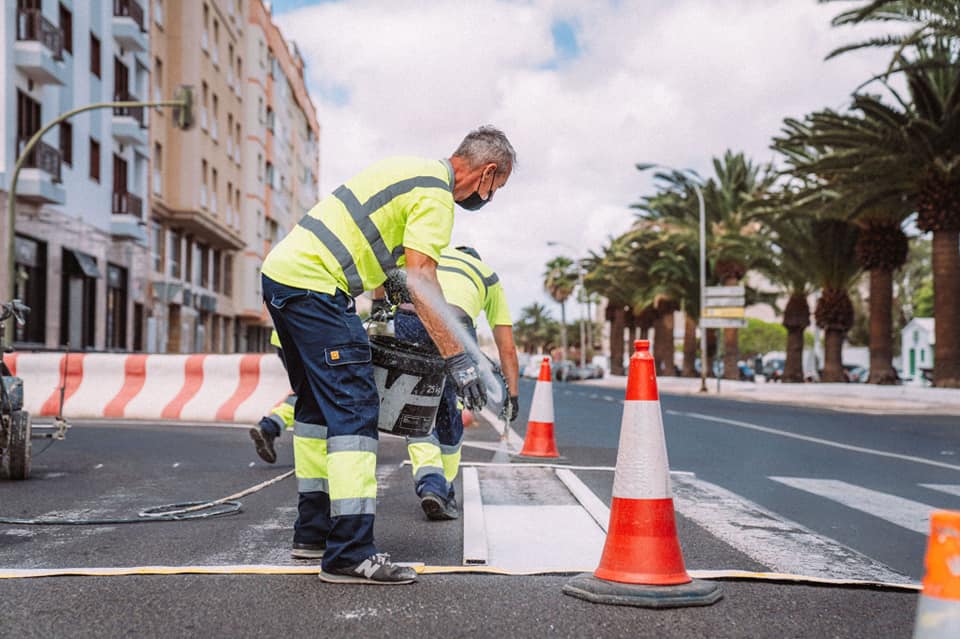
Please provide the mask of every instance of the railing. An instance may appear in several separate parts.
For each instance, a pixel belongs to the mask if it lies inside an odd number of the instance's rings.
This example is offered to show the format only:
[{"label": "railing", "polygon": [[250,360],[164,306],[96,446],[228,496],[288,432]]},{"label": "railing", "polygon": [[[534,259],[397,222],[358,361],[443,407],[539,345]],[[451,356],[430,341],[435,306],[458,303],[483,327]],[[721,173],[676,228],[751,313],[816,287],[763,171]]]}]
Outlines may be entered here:
[{"label": "railing", "polygon": [[117,17],[130,17],[139,27],[142,32],[146,31],[144,23],[144,12],[141,6],[134,0],[114,0],[113,15]]},{"label": "railing", "polygon": [[17,18],[17,40],[28,41],[40,41],[44,47],[51,51],[55,60],[63,60],[63,47],[62,36],[59,28],[43,16],[39,9],[18,9]]},{"label": "railing", "polygon": [[143,202],[141,198],[129,192],[113,192],[112,202],[113,202],[112,210],[114,215],[130,215],[142,220]]},{"label": "railing", "polygon": [[[23,165],[24,168],[37,168],[49,174],[52,178],[54,182],[61,183],[61,156],[58,149],[42,141],[38,141],[27,156]],[[19,139],[17,146],[17,156],[21,153],[23,148],[26,146],[27,140]]]},{"label": "railing", "polygon": [[[145,128],[144,109],[141,105],[134,107],[113,107],[113,115],[120,116],[131,117],[137,121],[141,128]],[[129,94],[114,95],[114,102],[135,102],[140,100],[138,98]]]}]

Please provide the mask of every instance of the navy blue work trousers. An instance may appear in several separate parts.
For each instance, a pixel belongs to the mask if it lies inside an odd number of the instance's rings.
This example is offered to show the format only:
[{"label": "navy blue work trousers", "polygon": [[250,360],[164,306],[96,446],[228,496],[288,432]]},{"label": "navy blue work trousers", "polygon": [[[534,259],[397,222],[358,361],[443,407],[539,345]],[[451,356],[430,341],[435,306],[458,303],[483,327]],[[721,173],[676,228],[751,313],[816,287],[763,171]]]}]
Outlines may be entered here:
[{"label": "navy blue work trousers", "polygon": [[[292,389],[298,396],[295,408],[296,428],[313,433],[326,433],[327,458],[342,446],[355,450],[377,453],[379,398],[375,383],[367,334],[356,312],[354,298],[341,291],[329,294],[286,286],[262,275],[263,297],[284,348],[283,355]],[[294,543],[327,544],[322,563],[324,569],[343,568],[356,564],[377,552],[374,542],[375,499],[341,499],[335,494],[332,503],[330,489],[318,484],[314,490],[304,491],[302,483],[299,488],[298,517],[295,524]],[[359,483],[374,481],[370,467],[357,468],[357,474],[364,474]],[[337,480],[332,462],[329,480],[331,485]],[[345,484],[356,484],[358,478],[352,477]]]}]

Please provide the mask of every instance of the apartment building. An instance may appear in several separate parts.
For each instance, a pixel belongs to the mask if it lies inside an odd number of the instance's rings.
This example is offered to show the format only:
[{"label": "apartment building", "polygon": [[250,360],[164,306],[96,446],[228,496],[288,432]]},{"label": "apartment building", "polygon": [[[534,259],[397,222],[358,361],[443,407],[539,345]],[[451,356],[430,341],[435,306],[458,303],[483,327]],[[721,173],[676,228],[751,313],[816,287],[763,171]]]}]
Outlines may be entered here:
[{"label": "apartment building", "polygon": [[[16,188],[13,243],[15,282],[13,293],[34,309],[28,325],[16,328],[15,339],[23,346],[107,350],[141,350],[144,346],[144,319],[149,301],[145,285],[148,257],[144,202],[147,190],[149,156],[147,127],[149,116],[141,109],[104,109],[79,114],[49,130],[27,158]],[[0,58],[3,97],[0,124],[0,189],[6,206],[16,161],[29,138],[58,115],[85,105],[146,97],[149,84],[149,41],[146,0],[10,0],[0,8],[0,31],[4,35]],[[4,208],[0,294],[10,294],[7,258],[11,238]]]},{"label": "apartment building", "polygon": [[245,247],[237,270],[239,290],[237,304],[248,347],[259,349],[267,343],[269,336],[269,319],[261,300],[259,272],[262,262],[272,245],[284,236],[317,201],[319,158],[319,128],[315,108],[307,94],[304,78],[304,62],[295,45],[286,42],[271,18],[270,12],[261,0],[249,0],[249,25],[245,49],[243,123],[243,171],[242,230]]},{"label": "apartment building", "polygon": [[243,352],[269,349],[270,324],[260,296],[259,268],[266,251],[316,202],[319,128],[314,108],[307,96],[303,78],[303,59],[284,40],[261,0],[153,0],[153,22],[151,26],[153,89],[156,96],[169,95],[176,85],[185,84],[195,87],[195,125],[185,132],[174,126],[171,112],[155,112],[150,131],[153,166],[151,174],[150,265],[153,311],[147,322],[149,349],[165,352]]}]

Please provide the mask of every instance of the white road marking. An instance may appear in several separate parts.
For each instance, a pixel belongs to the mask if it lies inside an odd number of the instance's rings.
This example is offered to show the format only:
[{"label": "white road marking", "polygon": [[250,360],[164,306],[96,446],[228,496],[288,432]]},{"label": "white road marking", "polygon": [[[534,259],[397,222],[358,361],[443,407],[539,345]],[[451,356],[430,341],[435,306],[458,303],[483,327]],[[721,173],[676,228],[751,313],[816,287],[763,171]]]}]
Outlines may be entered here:
[{"label": "white road marking", "polygon": [[829,499],[848,507],[885,520],[896,525],[921,534],[929,534],[929,516],[931,512],[940,508],[886,493],[876,491],[838,480],[790,477],[769,477],[773,481]]},{"label": "white road marking", "polygon": [[960,485],[942,484],[918,484],[922,487],[956,496],[960,496]]},{"label": "white road marking", "polygon": [[172,465],[173,468],[177,468],[181,465],[179,464],[181,463],[177,462]]},{"label": "white road marking", "polygon": [[476,468],[469,467],[462,469],[463,504],[462,508],[463,522],[463,565],[486,565],[489,559],[486,524],[480,489],[479,474]]},{"label": "white road marking", "polygon": [[720,423],[780,436],[862,453],[891,458],[942,468],[960,471],[960,466],[914,456],[906,455],[851,445],[820,438],[798,434],[741,421],[722,418],[696,413],[667,410],[666,414],[690,417]]},{"label": "white road marking", "polygon": [[799,524],[774,513],[725,489],[692,476],[671,473],[676,510],[723,541],[774,571],[844,579],[862,579],[901,583],[912,583],[910,578],[857,551],[816,533]]},{"label": "white road marking", "polygon": [[490,505],[483,508],[488,536],[489,554],[489,565],[510,570],[572,569],[579,571],[593,571],[598,565],[605,538],[604,533],[580,505]]},{"label": "white road marking", "polygon": [[576,474],[569,469],[563,468],[558,468],[554,470],[558,479],[566,486],[581,505],[594,520],[604,533],[607,533],[610,516],[610,508],[595,495],[591,489],[579,479]]},{"label": "white road marking", "polygon": [[104,464],[101,463],[94,466],[94,469],[100,469],[104,467]]}]

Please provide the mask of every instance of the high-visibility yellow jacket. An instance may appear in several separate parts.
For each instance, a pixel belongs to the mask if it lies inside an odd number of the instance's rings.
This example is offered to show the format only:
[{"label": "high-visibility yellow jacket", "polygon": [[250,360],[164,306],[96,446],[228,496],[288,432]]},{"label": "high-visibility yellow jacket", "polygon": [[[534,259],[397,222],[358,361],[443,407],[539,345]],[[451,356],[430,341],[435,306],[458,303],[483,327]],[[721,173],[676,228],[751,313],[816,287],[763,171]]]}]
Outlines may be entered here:
[{"label": "high-visibility yellow jacket", "polygon": [[281,242],[270,251],[262,266],[262,273],[280,284],[331,294],[340,289],[354,296],[383,284],[387,270],[404,265],[403,248],[411,248],[439,261],[441,250],[449,244],[453,223],[453,169],[448,161],[398,156],[375,163],[338,188],[309,211]]},{"label": "high-visibility yellow jacket", "polygon": [[483,311],[490,326],[505,325],[512,325],[509,308],[503,288],[496,273],[485,263],[468,254],[451,247],[447,247],[441,251],[437,269],[437,275],[445,298],[448,303],[461,309],[468,315],[476,326],[478,315]]}]

